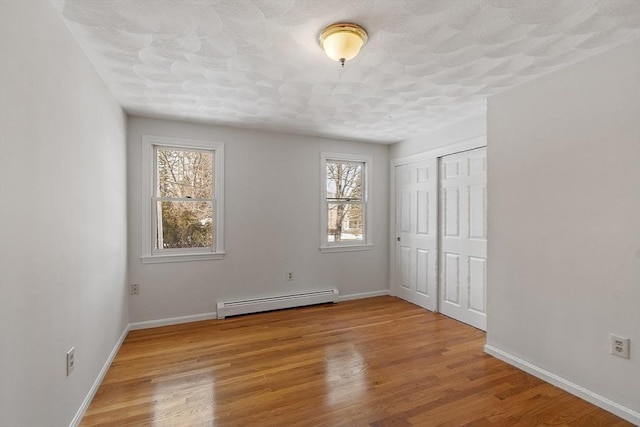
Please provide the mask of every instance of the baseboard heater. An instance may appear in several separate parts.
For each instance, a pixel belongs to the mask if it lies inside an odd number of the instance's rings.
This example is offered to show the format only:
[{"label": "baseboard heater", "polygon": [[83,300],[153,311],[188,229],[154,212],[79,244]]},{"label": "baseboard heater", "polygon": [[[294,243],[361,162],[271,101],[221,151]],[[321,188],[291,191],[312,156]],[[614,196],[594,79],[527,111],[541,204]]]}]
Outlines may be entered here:
[{"label": "baseboard heater", "polygon": [[217,318],[220,319],[231,316],[282,309],[310,305],[333,302],[337,302],[338,296],[338,290],[334,288],[322,290],[302,292],[268,297],[245,299],[229,301],[221,301],[217,302]]}]

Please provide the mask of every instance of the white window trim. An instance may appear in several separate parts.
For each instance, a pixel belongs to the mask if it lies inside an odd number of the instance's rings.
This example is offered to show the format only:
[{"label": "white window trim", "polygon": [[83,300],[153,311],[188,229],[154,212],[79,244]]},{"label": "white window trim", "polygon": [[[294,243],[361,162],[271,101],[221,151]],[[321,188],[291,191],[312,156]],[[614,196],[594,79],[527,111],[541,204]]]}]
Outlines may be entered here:
[{"label": "white window trim", "polygon": [[[370,250],[373,248],[372,231],[373,218],[372,220],[371,181],[373,160],[371,156],[367,156],[351,154],[334,153],[322,152],[320,166],[320,205],[321,209],[320,240],[320,253],[329,253]],[[326,199],[326,190],[327,186],[326,167],[327,161],[337,161],[360,162],[365,163],[364,172],[364,214],[363,216],[364,228],[363,232],[364,242],[328,242],[327,236],[328,222],[328,205]]]},{"label": "white window trim", "polygon": [[[218,142],[142,135],[142,144],[142,251],[141,262],[145,264],[152,263],[179,262],[222,259],[225,255],[224,248],[224,144]],[[163,146],[175,148],[192,149],[215,151],[214,164],[215,233],[214,240],[216,247],[187,249],[174,252],[163,251],[162,253],[154,253],[154,223],[152,217],[152,199],[154,195],[154,177],[155,163],[154,146]]]}]

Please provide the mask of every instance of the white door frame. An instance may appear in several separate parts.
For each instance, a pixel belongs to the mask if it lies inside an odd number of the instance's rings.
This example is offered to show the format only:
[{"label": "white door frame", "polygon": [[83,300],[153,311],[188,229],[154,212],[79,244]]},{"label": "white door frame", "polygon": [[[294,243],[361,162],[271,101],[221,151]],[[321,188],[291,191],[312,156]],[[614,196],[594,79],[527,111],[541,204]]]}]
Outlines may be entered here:
[{"label": "white door frame", "polygon": [[397,285],[398,287],[396,272],[396,188],[395,167],[401,165],[413,163],[424,160],[427,160],[487,146],[487,135],[482,135],[451,144],[425,151],[421,153],[390,160],[390,182],[389,215],[389,252],[390,256],[389,283],[390,294],[397,297]]}]

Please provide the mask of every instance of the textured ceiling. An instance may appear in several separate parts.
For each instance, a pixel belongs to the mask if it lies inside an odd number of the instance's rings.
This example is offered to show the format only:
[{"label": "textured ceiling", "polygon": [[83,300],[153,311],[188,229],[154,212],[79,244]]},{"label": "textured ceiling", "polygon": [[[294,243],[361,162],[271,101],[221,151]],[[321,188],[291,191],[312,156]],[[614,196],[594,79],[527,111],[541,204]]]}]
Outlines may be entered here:
[{"label": "textured ceiling", "polygon": [[[129,113],[237,126],[387,143],[398,141],[484,111],[488,96],[623,42],[640,36],[640,0],[206,0],[51,0],[120,103]],[[358,56],[342,69],[323,54],[316,39],[323,26],[340,21],[357,22],[367,29],[370,39]]]}]

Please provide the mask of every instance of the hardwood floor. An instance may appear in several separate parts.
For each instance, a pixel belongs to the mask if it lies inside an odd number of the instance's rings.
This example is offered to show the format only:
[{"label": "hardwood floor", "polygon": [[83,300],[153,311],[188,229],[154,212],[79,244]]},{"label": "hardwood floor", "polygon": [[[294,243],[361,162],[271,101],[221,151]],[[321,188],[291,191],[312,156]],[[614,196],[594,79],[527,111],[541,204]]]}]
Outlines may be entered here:
[{"label": "hardwood floor", "polygon": [[86,413],[81,425],[190,426],[400,426],[631,426],[626,421],[485,354],[482,349],[486,335],[481,331],[392,297],[379,297],[367,299],[130,332]]}]

